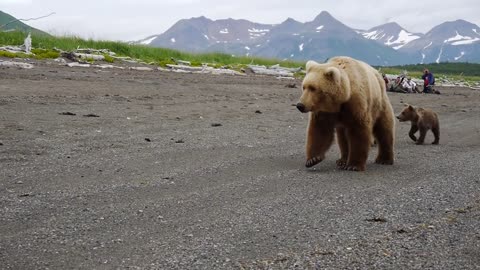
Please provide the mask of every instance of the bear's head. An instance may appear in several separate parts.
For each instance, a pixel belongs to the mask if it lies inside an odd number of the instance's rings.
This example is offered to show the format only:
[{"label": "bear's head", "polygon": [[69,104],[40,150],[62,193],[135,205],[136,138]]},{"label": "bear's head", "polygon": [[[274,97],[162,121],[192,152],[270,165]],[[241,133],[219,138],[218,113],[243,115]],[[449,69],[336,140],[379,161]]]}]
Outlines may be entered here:
[{"label": "bear's head", "polygon": [[398,118],[400,122],[409,121],[414,121],[417,116],[417,113],[414,107],[410,105],[406,104],[406,106],[403,110],[397,117],[397,120]]},{"label": "bear's head", "polygon": [[306,65],[306,75],[302,83],[303,91],[299,101],[297,107],[302,113],[311,112],[330,112],[332,113],[339,112],[341,105],[350,99],[350,91],[348,77],[342,73],[340,69],[328,63],[324,64],[320,64],[314,61],[308,61]]}]

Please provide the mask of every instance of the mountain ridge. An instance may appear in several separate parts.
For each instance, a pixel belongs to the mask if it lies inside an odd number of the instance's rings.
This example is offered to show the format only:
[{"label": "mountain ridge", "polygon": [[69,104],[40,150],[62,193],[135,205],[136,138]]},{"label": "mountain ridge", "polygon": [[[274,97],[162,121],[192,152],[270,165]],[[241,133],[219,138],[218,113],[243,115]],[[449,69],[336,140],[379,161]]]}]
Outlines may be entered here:
[{"label": "mountain ridge", "polygon": [[[446,22],[436,26],[425,34],[418,32],[410,32],[394,21],[365,30],[354,29],[342,23],[326,11],[322,11],[311,21],[303,23],[290,18],[278,24],[262,24],[240,19],[230,19],[212,20],[203,16],[180,20],[162,34],[150,36],[137,42],[143,44],[156,47],[163,47],[192,52],[221,52],[239,56],[243,55],[283,59],[302,60],[314,59],[321,60],[337,55],[349,55],[375,65],[390,65],[428,63],[447,61],[454,62],[480,62],[480,28],[474,24],[460,19],[453,22]],[[195,22],[195,27],[191,27],[185,31],[179,27],[178,22],[187,23]],[[443,43],[449,38],[451,42]],[[456,32],[450,29],[461,29]]]}]

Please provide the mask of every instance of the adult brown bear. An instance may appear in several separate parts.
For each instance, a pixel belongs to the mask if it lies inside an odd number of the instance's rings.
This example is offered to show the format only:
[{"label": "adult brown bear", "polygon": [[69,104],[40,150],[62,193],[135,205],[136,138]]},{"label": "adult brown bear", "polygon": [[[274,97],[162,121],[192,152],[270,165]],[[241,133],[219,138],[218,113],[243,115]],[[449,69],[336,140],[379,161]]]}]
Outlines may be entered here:
[{"label": "adult brown bear", "polygon": [[297,105],[298,110],[304,113],[310,113],[309,122],[307,130],[306,155],[306,167],[311,167],[319,163],[325,158],[325,154],[333,142],[335,131],[342,156],[336,164],[344,170],[365,171],[373,134],[378,146],[378,154],[375,163],[392,165],[394,161],[394,146],[395,116],[385,88],[385,83],[379,72],[364,62],[348,57],[334,57],[324,64],[320,64],[313,61],[306,62],[306,75],[303,81],[303,90],[302,95]]}]

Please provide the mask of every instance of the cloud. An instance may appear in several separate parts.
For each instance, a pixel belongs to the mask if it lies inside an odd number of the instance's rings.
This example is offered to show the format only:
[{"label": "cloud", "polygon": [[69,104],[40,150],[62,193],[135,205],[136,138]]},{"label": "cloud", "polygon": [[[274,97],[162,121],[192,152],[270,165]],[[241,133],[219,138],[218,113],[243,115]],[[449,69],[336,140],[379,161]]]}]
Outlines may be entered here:
[{"label": "cloud", "polygon": [[245,19],[260,23],[277,24],[290,17],[302,22],[311,21],[322,11],[328,11],[333,16],[348,26],[357,29],[368,29],[385,23],[394,21],[410,31],[424,33],[442,22],[463,19],[479,25],[478,9],[472,8],[478,5],[476,0],[457,0],[455,4],[447,8],[436,0],[415,1],[411,0],[397,2],[369,0],[359,1],[342,0],[330,1],[306,0],[297,0],[293,2],[289,0],[249,0],[235,1],[213,0],[164,0],[160,1],[150,0],[124,0],[120,1],[108,0],[99,1],[87,0],[76,2],[61,0],[0,0],[0,9],[18,18],[28,18],[41,16],[56,11],[56,15],[45,19],[28,22],[32,26],[57,33],[70,33],[92,38],[100,39],[131,40],[162,33],[179,20],[192,17],[205,16],[212,19],[223,19],[228,18]]}]

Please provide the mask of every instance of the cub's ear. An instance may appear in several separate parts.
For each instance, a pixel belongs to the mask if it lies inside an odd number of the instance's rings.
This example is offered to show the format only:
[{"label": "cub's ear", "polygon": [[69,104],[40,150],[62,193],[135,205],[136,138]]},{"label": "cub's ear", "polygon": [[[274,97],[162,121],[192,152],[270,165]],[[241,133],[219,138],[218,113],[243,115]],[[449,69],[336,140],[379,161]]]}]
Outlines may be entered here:
[{"label": "cub's ear", "polygon": [[414,107],[412,105],[408,105],[408,109],[410,110],[414,110]]},{"label": "cub's ear", "polygon": [[311,60],[307,62],[306,65],[306,71],[307,73],[311,71],[313,68],[314,67],[320,64],[312,60]]},{"label": "cub's ear", "polygon": [[326,69],[324,73],[324,76],[331,81],[332,81],[338,84],[339,82],[340,84],[340,72],[337,68],[333,67],[330,67]]}]

